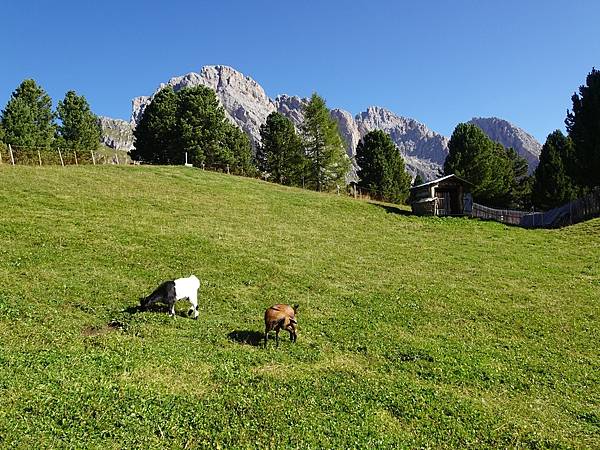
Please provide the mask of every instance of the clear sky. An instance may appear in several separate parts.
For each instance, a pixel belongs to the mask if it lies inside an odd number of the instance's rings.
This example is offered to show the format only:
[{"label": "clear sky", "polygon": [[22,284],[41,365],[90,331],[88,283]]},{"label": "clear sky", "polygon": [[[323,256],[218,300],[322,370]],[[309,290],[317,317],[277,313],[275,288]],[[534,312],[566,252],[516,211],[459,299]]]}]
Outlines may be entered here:
[{"label": "clear sky", "polygon": [[132,97],[150,94],[170,77],[200,70],[203,65],[225,64],[255,79],[273,99],[277,94],[308,96],[315,91],[325,98],[329,107],[346,109],[355,115],[373,104],[387,108],[399,115],[417,119],[435,131],[449,136],[457,123],[476,117],[496,116],[510,121],[534,135],[541,143],[552,130],[563,129],[566,110],[571,107],[571,96],[594,66],[600,68],[600,0],[401,0],[339,1],[316,0],[118,1],[3,0],[0,9],[0,108],[4,108],[14,89],[26,78],[34,78],[51,96],[55,105],[69,89],[85,96],[96,114],[129,120]]}]

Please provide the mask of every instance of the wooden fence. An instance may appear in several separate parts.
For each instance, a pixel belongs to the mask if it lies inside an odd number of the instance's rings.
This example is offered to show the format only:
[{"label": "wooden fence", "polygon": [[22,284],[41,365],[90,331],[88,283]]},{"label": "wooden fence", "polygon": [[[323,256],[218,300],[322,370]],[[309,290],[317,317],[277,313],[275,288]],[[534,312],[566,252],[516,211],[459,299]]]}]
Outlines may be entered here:
[{"label": "wooden fence", "polygon": [[532,212],[503,209],[494,209],[477,203],[473,203],[472,208],[471,217],[487,220],[492,220],[513,225],[519,225],[525,215],[532,214]]},{"label": "wooden fence", "polygon": [[473,202],[473,205],[471,216],[486,220],[493,220],[504,223],[529,228],[553,228],[560,227],[576,223],[596,217],[600,217],[600,188],[595,188],[592,192],[583,197],[548,211],[542,212],[532,212],[490,208]]}]

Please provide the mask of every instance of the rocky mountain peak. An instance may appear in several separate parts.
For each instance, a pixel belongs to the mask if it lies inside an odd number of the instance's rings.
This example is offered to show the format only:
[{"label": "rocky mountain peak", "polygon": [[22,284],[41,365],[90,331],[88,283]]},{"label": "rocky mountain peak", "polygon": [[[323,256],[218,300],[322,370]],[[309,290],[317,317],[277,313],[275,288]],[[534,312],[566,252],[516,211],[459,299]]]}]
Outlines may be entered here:
[{"label": "rocky mountain peak", "polygon": [[536,139],[524,130],[505,120],[494,117],[486,118],[477,117],[472,119],[468,122],[476,125],[492,140],[501,144],[505,147],[512,147],[521,156],[527,160],[529,167],[529,173],[532,173],[538,165],[542,146]]}]

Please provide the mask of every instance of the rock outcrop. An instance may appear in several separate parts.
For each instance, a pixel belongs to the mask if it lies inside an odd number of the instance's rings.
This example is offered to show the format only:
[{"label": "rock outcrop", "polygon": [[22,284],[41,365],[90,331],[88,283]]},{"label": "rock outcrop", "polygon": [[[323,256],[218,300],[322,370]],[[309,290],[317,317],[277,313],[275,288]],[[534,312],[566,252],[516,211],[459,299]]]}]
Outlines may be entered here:
[{"label": "rock outcrop", "polygon": [[297,128],[298,128],[304,119],[303,107],[308,103],[309,99],[305,98],[301,98],[297,96],[280,95],[275,98],[274,103],[278,112],[287,117],[292,121]]},{"label": "rock outcrop", "polygon": [[99,116],[98,121],[102,129],[101,142],[105,145],[116,150],[128,151],[134,148],[133,128],[131,123],[123,120]]},{"label": "rock outcrop", "polygon": [[347,153],[351,158],[355,156],[357,146],[362,136],[359,131],[356,121],[349,112],[339,109],[333,109],[330,113],[332,118],[337,122],[339,131],[346,144],[346,149]]},{"label": "rock outcrop", "polygon": [[521,156],[527,160],[530,174],[534,171],[538,164],[542,146],[535,138],[520,128],[503,119],[492,117],[490,118],[474,118],[467,122],[477,125],[490,139],[501,144],[505,147],[512,147]]}]

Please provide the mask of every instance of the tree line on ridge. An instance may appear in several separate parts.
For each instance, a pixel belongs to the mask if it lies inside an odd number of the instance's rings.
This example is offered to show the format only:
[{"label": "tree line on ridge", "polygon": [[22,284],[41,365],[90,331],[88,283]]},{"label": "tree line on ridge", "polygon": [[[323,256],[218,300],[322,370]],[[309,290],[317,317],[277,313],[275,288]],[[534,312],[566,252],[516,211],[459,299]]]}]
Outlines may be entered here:
[{"label": "tree line on ridge", "polygon": [[[246,133],[229,121],[213,90],[203,86],[173,90],[172,86],[161,89],[146,108],[134,132],[135,147],[130,153],[132,159],[152,164],[181,164],[186,160],[194,165],[254,177],[260,176],[276,183],[322,191],[338,190],[345,185],[351,162],[345,151],[336,121],[332,118],[323,98],[314,93],[303,109],[304,119],[298,128],[285,116],[277,112],[271,113],[260,129],[261,142],[254,150]],[[547,209],[563,204],[600,186],[600,72],[593,67],[585,82],[572,97],[573,106],[565,120],[567,135],[558,130],[549,134],[542,148],[539,164],[533,175],[529,177],[527,161],[513,150],[493,141],[474,124],[459,123],[449,140],[449,152],[440,175],[453,173],[473,183],[473,199],[487,206],[518,209],[538,208]],[[69,90],[53,112],[51,99],[34,80],[24,80],[13,93],[0,117],[0,142],[18,147],[53,149],[59,147],[85,150],[96,149],[100,142],[101,128],[86,99]],[[387,201],[401,203],[407,201],[411,180],[400,153],[389,135],[379,129],[366,134],[357,145],[355,158],[359,186]],[[411,185],[421,184],[424,180],[418,173]]]}]

